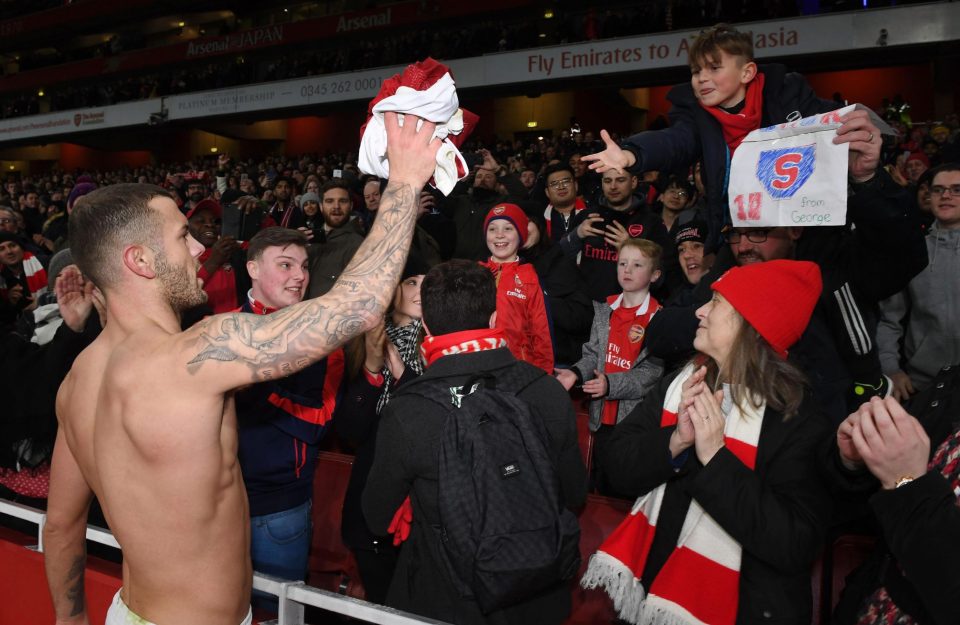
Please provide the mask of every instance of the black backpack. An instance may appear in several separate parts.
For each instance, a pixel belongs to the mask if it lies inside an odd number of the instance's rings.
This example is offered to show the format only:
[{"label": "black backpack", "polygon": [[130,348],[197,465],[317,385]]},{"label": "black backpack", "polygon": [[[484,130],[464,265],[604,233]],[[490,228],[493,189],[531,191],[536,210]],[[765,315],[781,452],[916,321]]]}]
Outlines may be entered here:
[{"label": "black backpack", "polygon": [[533,414],[528,403],[516,395],[545,373],[525,363],[518,363],[499,383],[490,375],[475,376],[456,388],[439,381],[416,381],[401,390],[439,403],[447,412],[441,431],[439,455],[439,507],[441,526],[437,530],[442,547],[439,551],[453,583],[463,597],[473,597],[484,613],[514,605],[574,575],[580,566],[578,520],[562,503],[557,469],[551,457],[548,434],[542,420]]}]

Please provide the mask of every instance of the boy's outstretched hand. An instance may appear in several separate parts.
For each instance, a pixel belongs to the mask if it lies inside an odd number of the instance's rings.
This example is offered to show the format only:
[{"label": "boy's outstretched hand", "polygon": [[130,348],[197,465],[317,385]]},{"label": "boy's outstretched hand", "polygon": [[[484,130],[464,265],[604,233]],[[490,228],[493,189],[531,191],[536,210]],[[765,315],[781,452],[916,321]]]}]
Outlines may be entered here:
[{"label": "boy's outstretched hand", "polygon": [[854,110],[841,117],[842,124],[837,130],[837,135],[833,140],[834,144],[850,143],[848,174],[854,182],[861,183],[866,182],[873,178],[880,162],[880,154],[882,143],[881,131],[873,124],[868,111],[862,110]]},{"label": "boy's outstretched hand", "polygon": [[589,169],[602,173],[610,169],[616,169],[625,170],[635,164],[636,160],[634,156],[630,151],[621,149],[611,138],[609,134],[606,130],[601,130],[600,137],[604,141],[605,147],[604,151],[580,157],[582,161],[590,162]]}]

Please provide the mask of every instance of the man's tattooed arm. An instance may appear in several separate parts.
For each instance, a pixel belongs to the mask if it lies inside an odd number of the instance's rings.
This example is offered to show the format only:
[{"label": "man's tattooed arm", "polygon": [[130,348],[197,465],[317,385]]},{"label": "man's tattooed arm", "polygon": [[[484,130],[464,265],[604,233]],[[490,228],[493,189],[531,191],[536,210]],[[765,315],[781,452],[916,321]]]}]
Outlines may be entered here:
[{"label": "man's tattooed arm", "polygon": [[[236,313],[211,317],[199,323],[186,333],[190,347],[188,371],[201,376],[209,372],[230,388],[249,383],[284,377],[302,369],[323,357],[350,339],[373,327],[382,317],[392,297],[408,253],[416,221],[419,188],[390,182],[386,187],[377,216],[369,234],[332,289],[325,295],[293,305],[266,316]],[[231,365],[226,367],[212,366],[221,363]],[[236,371],[236,379],[230,375],[228,371]]]}]

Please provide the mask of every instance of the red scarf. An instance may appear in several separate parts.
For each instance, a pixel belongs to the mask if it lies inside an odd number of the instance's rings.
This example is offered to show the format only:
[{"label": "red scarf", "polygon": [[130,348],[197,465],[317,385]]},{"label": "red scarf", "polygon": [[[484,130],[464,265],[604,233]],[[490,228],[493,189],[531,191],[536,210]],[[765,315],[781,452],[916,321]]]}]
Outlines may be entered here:
[{"label": "red scarf", "polygon": [[[638,499],[630,513],[592,556],[580,584],[585,588],[603,588],[612,598],[619,618],[630,623],[648,625],[660,624],[683,625],[734,625],[737,619],[742,548],[693,498],[689,504],[676,547],[647,588],[641,579],[656,532],[667,484],[664,483]],[[724,437],[725,447],[750,469],[754,469],[765,405],[757,409],[745,401],[743,406],[732,406],[725,418]],[[694,364],[689,364],[667,389],[661,419],[662,429],[676,425],[683,382],[694,372]]]},{"label": "red scarf", "polygon": [[504,331],[496,329],[479,329],[457,332],[435,336],[428,335],[424,340],[421,349],[428,367],[441,357],[452,354],[472,353],[507,347]]},{"label": "red scarf", "polygon": [[716,118],[721,125],[724,138],[732,155],[749,132],[758,129],[761,123],[763,99],[764,73],[758,72],[755,77],[747,86],[744,108],[738,114],[731,114],[721,108],[701,105],[705,110]]},{"label": "red scarf", "polygon": [[248,292],[248,298],[253,314],[262,315],[271,314],[280,309],[276,308],[270,307],[260,302],[253,297],[252,290]]},{"label": "red scarf", "polygon": [[24,252],[22,263],[24,274],[30,294],[35,296],[46,291],[48,284],[47,274],[40,261],[31,252]]}]

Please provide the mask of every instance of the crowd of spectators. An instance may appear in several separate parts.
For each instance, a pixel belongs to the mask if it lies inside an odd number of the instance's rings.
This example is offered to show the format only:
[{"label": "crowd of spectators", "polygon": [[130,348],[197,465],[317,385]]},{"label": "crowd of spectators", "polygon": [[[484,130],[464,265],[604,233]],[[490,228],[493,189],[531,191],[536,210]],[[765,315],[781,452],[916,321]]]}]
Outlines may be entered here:
[{"label": "crowd of spectators", "polygon": [[[321,39],[296,46],[228,56],[206,62],[193,62],[159,70],[72,83],[67,75],[63,82],[45,89],[50,111],[102,106],[136,100],[257,83],[389,66],[428,56],[447,60],[521,49],[700,27],[721,21],[741,21],[792,17],[805,13],[862,8],[858,3],[842,2],[801,3],[791,2],[704,2],[700,0],[678,0],[668,3],[649,0],[627,4],[613,2],[586,7],[580,5],[560,6],[551,20],[521,10],[515,16],[432,24],[343,39]],[[0,100],[0,119],[39,113],[40,107],[35,92],[5,95]],[[51,56],[21,66],[20,71],[28,71],[35,66],[56,64],[61,57]],[[90,51],[91,55],[101,56],[121,52],[117,45],[105,44]],[[136,43],[127,42],[122,49],[131,49]]]},{"label": "crowd of spectators", "polygon": [[[412,251],[427,267],[455,257],[484,262],[500,278],[499,240],[491,237],[510,221],[518,256],[531,264],[543,288],[541,336],[554,335],[545,368],[562,367],[571,372],[560,379],[568,389],[578,384],[598,402],[590,427],[603,436],[603,427],[618,425],[617,406],[609,423],[602,405],[616,397],[613,368],[602,374],[602,360],[582,353],[584,344],[598,346],[592,311],[603,310],[613,323],[618,293],[631,291],[616,257],[629,240],[642,237],[646,242],[628,256],[651,261],[636,304],[656,322],[698,301],[711,263],[732,262],[711,240],[742,255],[745,248],[773,243],[773,228],[710,233],[703,163],[671,170],[594,173],[582,157],[604,150],[605,144],[596,133],[573,127],[534,139],[468,141],[462,148],[472,172],[448,197],[429,189],[424,192]],[[5,281],[0,294],[0,327],[32,340],[49,322],[48,291],[63,267],[55,261],[68,243],[68,215],[78,198],[96,188],[122,183],[151,183],[168,189],[206,250],[201,259],[205,288],[213,288],[215,273],[242,269],[243,243],[261,229],[278,226],[301,231],[309,247],[311,274],[304,287],[309,298],[325,294],[358,248],[376,215],[385,182],[359,172],[355,152],[234,159],[227,155],[197,157],[194,161],[106,171],[65,172],[57,169],[7,180],[0,192],[0,270]],[[960,160],[960,124],[955,114],[924,124],[911,121],[899,97],[879,112],[900,134],[884,138],[879,175],[898,186],[884,189],[885,197],[907,198],[898,217],[917,227],[903,239],[937,238],[940,226],[931,211],[931,197],[957,197],[960,184],[935,184],[928,170]],[[7,453],[0,455],[0,482],[16,494],[22,467],[42,466],[50,445],[23,445],[33,435],[49,444],[53,413],[35,433],[0,441]],[[643,386],[660,400],[679,389],[660,377],[677,365],[651,325],[637,363],[658,361],[644,372],[655,380]],[[906,398],[934,383],[937,368],[921,379],[899,368],[909,354],[893,354],[893,369],[883,367],[888,382],[878,382],[874,394]],[[839,457],[829,468],[852,482],[865,463],[880,478],[874,458],[838,434]],[[814,385],[812,396],[837,426],[855,409],[868,384],[855,381],[836,405],[825,399],[828,389]],[[249,302],[244,287],[232,280],[209,307],[183,317],[185,325],[210,312],[224,312]],[[798,343],[795,369],[764,372],[790,381],[800,374],[817,381],[824,353],[810,354]],[[852,199],[850,214],[862,219],[855,231],[842,227],[845,244],[866,247],[879,244],[869,237],[879,218],[857,209]],[[754,306],[747,273],[719,287],[735,305]],[[594,488],[615,495],[637,493],[630,479],[608,484],[598,467],[591,467]],[[817,411],[798,396],[778,404],[775,392],[768,401],[788,418],[799,411],[808,418]],[[682,465],[696,464],[692,437],[677,465],[656,467],[666,480]],[[653,407],[630,412],[627,429],[643,430]],[[607,450],[629,464],[634,461],[623,439],[612,438]],[[729,354],[718,352],[705,361],[715,379]],[[528,278],[517,273],[500,284],[521,291]],[[873,257],[912,251],[906,243],[903,250],[870,249]],[[809,429],[803,436],[804,449],[813,448],[818,434]],[[865,404],[861,418],[878,418],[877,404]],[[749,320],[766,341],[766,321]],[[723,393],[704,411],[721,410]],[[702,466],[714,456],[696,448]],[[835,262],[839,249],[820,253]],[[811,309],[820,294],[806,295]],[[791,245],[805,234],[790,232]],[[788,308],[790,293],[783,295],[783,308]],[[827,515],[815,501],[816,515]],[[773,345],[785,354],[790,345]],[[622,143],[615,132],[609,142]]]}]

